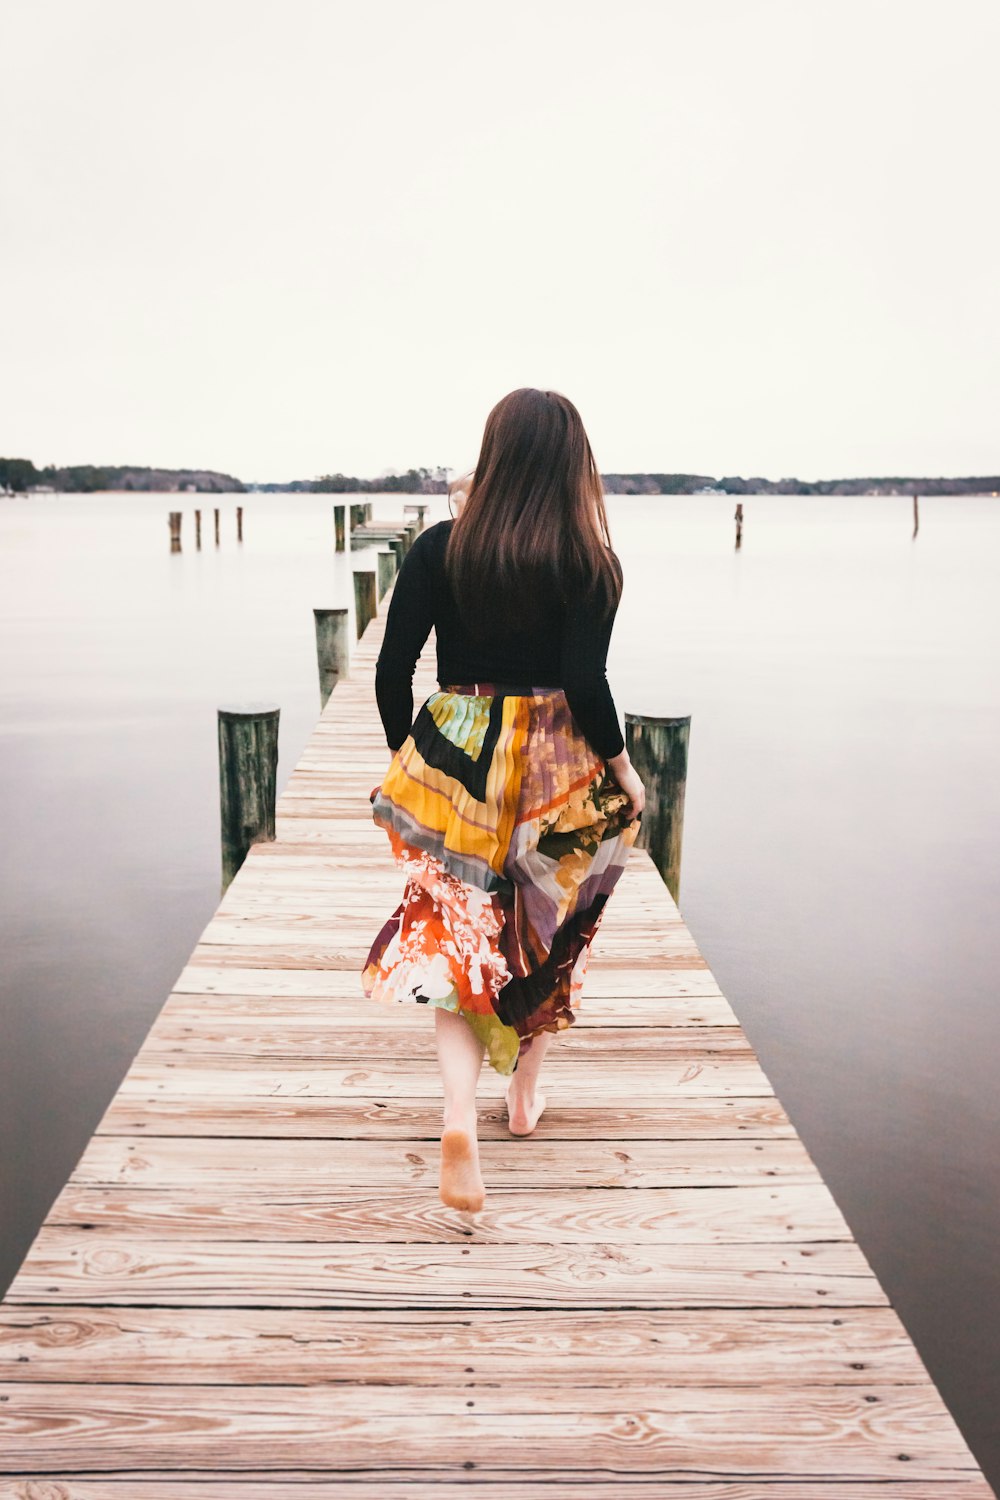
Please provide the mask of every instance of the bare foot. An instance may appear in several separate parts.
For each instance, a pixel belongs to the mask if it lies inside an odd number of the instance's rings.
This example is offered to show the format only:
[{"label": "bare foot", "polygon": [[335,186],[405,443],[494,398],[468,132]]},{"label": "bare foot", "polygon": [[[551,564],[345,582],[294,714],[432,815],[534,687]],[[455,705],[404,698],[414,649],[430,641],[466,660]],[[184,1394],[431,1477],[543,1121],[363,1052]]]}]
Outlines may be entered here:
[{"label": "bare foot", "polygon": [[439,1198],[447,1206],[475,1213],[480,1211],[484,1205],[485,1191],[478,1160],[478,1144],[474,1133],[462,1127],[453,1127],[442,1130]]},{"label": "bare foot", "polygon": [[522,1098],[519,1092],[515,1092],[515,1086],[513,1078],[505,1087],[505,1094],[508,1112],[508,1127],[511,1133],[518,1136],[527,1136],[533,1132],[546,1105],[546,1095],[538,1091],[529,1099]]}]

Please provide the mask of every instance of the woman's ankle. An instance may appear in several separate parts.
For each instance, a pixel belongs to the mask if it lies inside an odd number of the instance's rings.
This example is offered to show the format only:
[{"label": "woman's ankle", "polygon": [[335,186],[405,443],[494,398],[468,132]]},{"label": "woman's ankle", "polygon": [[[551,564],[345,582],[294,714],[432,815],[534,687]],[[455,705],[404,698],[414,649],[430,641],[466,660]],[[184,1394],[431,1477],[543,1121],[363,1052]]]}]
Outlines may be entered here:
[{"label": "woman's ankle", "polygon": [[443,1114],[443,1129],[461,1129],[475,1136],[477,1132],[477,1109],[474,1102],[470,1105],[446,1105]]}]

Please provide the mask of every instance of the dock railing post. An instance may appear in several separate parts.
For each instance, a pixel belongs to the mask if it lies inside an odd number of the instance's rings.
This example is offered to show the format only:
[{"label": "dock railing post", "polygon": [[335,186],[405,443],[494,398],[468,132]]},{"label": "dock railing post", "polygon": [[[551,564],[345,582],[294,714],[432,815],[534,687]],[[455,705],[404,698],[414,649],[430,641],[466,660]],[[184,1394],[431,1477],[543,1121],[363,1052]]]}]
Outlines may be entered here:
[{"label": "dock railing post", "polygon": [[333,509],[335,532],[335,551],[342,554],[345,550],[345,504],[334,504]]},{"label": "dock railing post", "polygon": [[347,674],[349,666],[348,620],[349,612],[347,608],[314,608],[314,612],[321,704],[321,708],[325,707],[336,683]]},{"label": "dock railing post", "polygon": [[397,565],[396,552],[391,551],[380,551],[376,554],[377,562],[377,597],[379,603],[394,581]]},{"label": "dock railing post", "polygon": [[279,706],[269,703],[222,705],[218,710],[222,855],[222,888],[224,893],[254,843],[275,840],[276,779],[278,748]]},{"label": "dock railing post", "polygon": [[361,570],[356,569],[353,574],[354,580],[357,636],[360,639],[368,625],[377,613],[377,592],[376,575],[373,570]]},{"label": "dock railing post", "polygon": [[656,717],[625,712],[626,742],[629,756],[646,788],[646,800],[637,845],[648,850],[676,903],[679,895],[684,809],[691,715]]}]

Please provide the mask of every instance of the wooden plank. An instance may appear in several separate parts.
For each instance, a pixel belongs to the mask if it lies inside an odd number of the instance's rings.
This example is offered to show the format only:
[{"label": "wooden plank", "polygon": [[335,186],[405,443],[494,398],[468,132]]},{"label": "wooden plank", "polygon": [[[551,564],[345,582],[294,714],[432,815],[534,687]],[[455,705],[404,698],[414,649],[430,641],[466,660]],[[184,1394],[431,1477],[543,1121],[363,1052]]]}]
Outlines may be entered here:
[{"label": "wooden plank", "polygon": [[[146,1192],[189,1188],[228,1194],[249,1189],[325,1196],[358,1187],[401,1190],[408,1186],[436,1184],[439,1161],[438,1141],[354,1141],[349,1152],[332,1150],[325,1140],[300,1139],[291,1153],[285,1141],[266,1139],[238,1140],[94,1136],[73,1172],[72,1183],[87,1186],[141,1185]],[[821,1183],[819,1175],[800,1140],[795,1137],[777,1140],[727,1139],[590,1142],[587,1151],[568,1150],[561,1141],[532,1140],[531,1150],[513,1150],[511,1141],[484,1141],[481,1146],[482,1169],[494,1186],[527,1188],[546,1194],[558,1189],[648,1189],[778,1183]]]},{"label": "wooden plank", "polygon": [[[505,1189],[491,1190],[487,1205],[475,1223],[470,1238],[508,1244],[696,1244],[851,1240],[850,1231],[824,1183],[775,1182],[738,1187],[636,1188],[624,1193],[599,1189],[575,1195],[570,1205],[559,1195]],[[455,1216],[421,1187],[377,1193],[365,1188],[341,1188],[314,1198],[292,1185],[279,1192],[250,1183],[221,1194],[217,1188],[83,1187],[73,1183],[62,1189],[47,1217],[49,1227],[107,1229],[161,1237],[392,1243],[452,1242],[470,1226],[456,1226]]]},{"label": "wooden plank", "polygon": [[[334,1100],[286,1093],[224,1094],[199,1092],[199,1072],[174,1068],[170,1075],[170,1091],[117,1093],[97,1127],[97,1135],[216,1136],[343,1139],[430,1139],[440,1132],[442,1113],[440,1102],[401,1096],[375,1101],[363,1097]],[[782,1138],[794,1135],[794,1129],[777,1100],[766,1096],[745,1098],[692,1095],[667,1100],[654,1096],[549,1107],[537,1127],[536,1140],[586,1141],[599,1136],[606,1140],[720,1138]],[[496,1095],[492,1101],[484,1097],[479,1111],[479,1139],[509,1140],[505,1107]]]},{"label": "wooden plank", "polygon": [[53,1310],[0,1308],[0,1379],[58,1381],[220,1384],[320,1383],[357,1379],[360,1368],[371,1383],[446,1384],[466,1373],[481,1382],[521,1380],[529,1361],[534,1382],[592,1385],[613,1365],[616,1381],[629,1384],[784,1386],[793,1367],[799,1384],[926,1384],[927,1373],[894,1310],[887,1307],[824,1309],[619,1309],[611,1323],[606,1313],[553,1308],[542,1318],[522,1310],[466,1312],[408,1309],[404,1312],[243,1308],[237,1322],[228,1308],[187,1307],[180,1321],[174,1308],[69,1305]]},{"label": "wooden plank", "polygon": [[43,1225],[30,1256],[13,1281],[6,1298],[10,1304],[69,1303],[246,1306],[418,1307],[422,1306],[615,1308],[622,1305],[656,1307],[755,1307],[882,1306],[888,1301],[858,1247],[850,1242],[773,1242],[715,1246],[709,1255],[703,1245],[534,1245],[513,1256],[509,1245],[463,1236],[462,1217],[457,1215],[455,1240],[427,1245],[380,1244],[359,1252],[355,1243],[213,1241],[172,1237],[158,1239],[107,1230],[95,1234]]},{"label": "wooden plank", "polygon": [[[637,1473],[618,1473],[608,1482],[600,1473],[585,1476],[562,1474],[547,1464],[543,1470],[521,1469],[512,1481],[479,1471],[456,1478],[423,1479],[424,1471],[372,1469],[342,1474],[332,1481],[325,1479],[326,1471],[289,1471],[278,1481],[245,1470],[227,1472],[217,1467],[185,1479],[160,1473],[125,1477],[64,1474],[43,1489],[27,1479],[0,1480],[0,1500],[230,1500],[292,1500],[298,1486],[310,1500],[342,1500],[347,1494],[383,1495],[392,1500],[442,1500],[442,1496],[460,1491],[468,1495],[470,1482],[492,1500],[518,1500],[543,1495],[546,1500],[617,1500],[623,1489],[642,1496],[665,1495],[671,1500],[759,1500],[765,1480],[706,1482]],[[928,1481],[855,1481],[791,1478],[785,1475],[773,1491],[789,1500],[997,1500],[983,1479],[934,1478]]]},{"label": "wooden plank", "polygon": [[21,1468],[33,1461],[40,1433],[58,1463],[99,1471],[141,1466],[186,1469],[200,1465],[279,1470],[290,1465],[320,1466],[327,1470],[418,1465],[441,1474],[460,1475],[468,1466],[515,1475],[523,1467],[555,1466],[565,1473],[603,1470],[680,1475],[695,1468],[706,1478],[734,1475],[788,1480],[790,1454],[794,1453],[793,1476],[897,1478],[903,1452],[908,1475],[923,1478],[969,1478],[968,1452],[932,1391],[920,1386],[779,1388],[549,1387],[487,1386],[471,1381],[453,1386],[384,1386],[347,1383],[304,1387],[201,1388],[195,1411],[184,1387],[104,1384],[97,1387],[7,1383],[3,1466]]}]

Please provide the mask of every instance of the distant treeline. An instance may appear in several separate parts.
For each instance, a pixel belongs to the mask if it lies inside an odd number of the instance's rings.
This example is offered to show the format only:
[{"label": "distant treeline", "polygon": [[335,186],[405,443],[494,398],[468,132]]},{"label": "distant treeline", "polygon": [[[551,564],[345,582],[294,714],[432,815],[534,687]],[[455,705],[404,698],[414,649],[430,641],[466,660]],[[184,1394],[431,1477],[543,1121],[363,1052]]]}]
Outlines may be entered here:
[{"label": "distant treeline", "polygon": [[[281,483],[245,483],[230,475],[212,471],[109,466],[37,467],[28,459],[0,459],[0,491],[22,492],[38,488],[69,492],[120,491],[197,492],[251,491],[261,492],[441,494],[447,492],[447,469],[411,468],[404,474],[392,474],[370,479],[336,473],[309,480],[297,480]],[[611,494],[666,495],[692,494],[875,495],[926,495],[991,494],[1000,492],[1000,476],[956,478],[883,477],[806,481],[791,477],[775,481],[759,477],[728,476],[720,478],[695,474],[632,473],[602,475],[605,488]]]},{"label": "distant treeline", "polygon": [[447,493],[447,471],[440,467],[434,470],[425,468],[411,469],[402,475],[387,475],[374,479],[365,479],[340,473],[325,475],[313,480],[298,480],[285,483],[255,483],[247,487],[254,491],[270,493],[283,492],[344,493],[407,493],[438,494]]},{"label": "distant treeline", "polygon": [[124,491],[193,492],[245,491],[246,485],[232,476],[213,471],[177,470],[127,466],[94,466],[88,465],[65,467],[48,466],[38,469],[31,460],[0,458],[0,490],[19,492],[40,488],[66,492]]},{"label": "distant treeline", "polygon": [[618,494],[695,494],[699,493],[817,495],[935,495],[1000,493],[1000,476],[953,478],[874,477],[810,481],[788,478],[775,481],[759,477],[726,476],[719,479],[697,474],[602,474],[606,492]]}]

